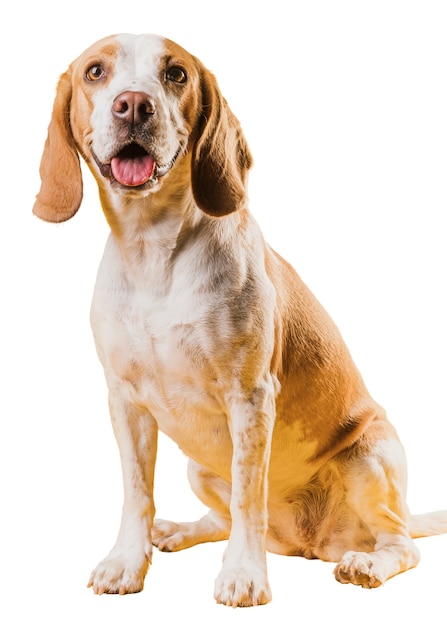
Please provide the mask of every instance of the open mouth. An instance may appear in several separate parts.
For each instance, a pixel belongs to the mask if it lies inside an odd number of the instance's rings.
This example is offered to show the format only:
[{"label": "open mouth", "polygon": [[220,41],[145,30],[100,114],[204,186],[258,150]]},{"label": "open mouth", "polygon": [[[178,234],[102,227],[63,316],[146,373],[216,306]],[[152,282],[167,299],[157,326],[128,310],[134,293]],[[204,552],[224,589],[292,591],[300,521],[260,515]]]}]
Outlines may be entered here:
[{"label": "open mouth", "polygon": [[151,179],[155,173],[156,165],[154,158],[150,155],[138,144],[132,143],[120,151],[111,161],[111,172],[114,178],[120,183],[125,186],[133,187],[142,185]]},{"label": "open mouth", "polygon": [[180,149],[171,160],[165,164],[158,165],[153,156],[148,153],[141,145],[133,142],[122,149],[112,158],[109,165],[100,162],[94,154],[94,158],[98,165],[103,176],[116,181],[122,185],[128,187],[138,187],[150,181],[155,182],[157,178],[165,175],[172,167],[180,151]]}]

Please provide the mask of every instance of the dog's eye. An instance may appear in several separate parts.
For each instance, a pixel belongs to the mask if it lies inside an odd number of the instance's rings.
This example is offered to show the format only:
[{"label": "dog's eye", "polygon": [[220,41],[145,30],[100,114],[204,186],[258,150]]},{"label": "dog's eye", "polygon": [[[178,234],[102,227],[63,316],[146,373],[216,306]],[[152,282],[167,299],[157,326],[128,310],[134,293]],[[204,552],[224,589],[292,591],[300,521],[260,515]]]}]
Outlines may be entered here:
[{"label": "dog's eye", "polygon": [[95,64],[90,67],[86,72],[86,78],[91,81],[96,81],[102,78],[105,74],[104,68],[99,64]]},{"label": "dog's eye", "polygon": [[187,78],[186,72],[181,68],[177,66],[172,66],[174,67],[169,68],[166,73],[166,77],[169,81],[181,84],[186,82]]}]

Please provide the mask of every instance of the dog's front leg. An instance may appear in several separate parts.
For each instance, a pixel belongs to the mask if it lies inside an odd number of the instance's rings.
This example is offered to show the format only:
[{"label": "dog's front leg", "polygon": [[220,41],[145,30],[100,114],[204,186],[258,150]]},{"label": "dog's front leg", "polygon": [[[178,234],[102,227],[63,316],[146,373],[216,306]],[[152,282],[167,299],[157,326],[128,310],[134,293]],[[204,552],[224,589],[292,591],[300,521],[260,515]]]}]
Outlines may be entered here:
[{"label": "dog's front leg", "polygon": [[153,483],[158,431],[156,422],[150,415],[125,402],[118,390],[111,390],[109,396],[110,413],[115,435],[119,448],[122,467],[124,494],[124,501],[120,529],[115,545],[107,557],[101,561],[92,573],[88,585],[97,593],[117,593],[121,594],[138,592],[143,589],[144,579],[151,561],[152,550],[151,531],[155,511],[153,497]]},{"label": "dog's front leg", "polygon": [[215,585],[215,597],[217,602],[230,606],[250,606],[268,603],[272,598],[267,576],[266,552],[265,543],[268,519],[267,506],[267,476],[274,419],[274,398],[273,383],[269,375],[267,382],[253,392],[250,397],[243,399],[232,399],[229,404],[229,424],[233,445],[232,472],[232,489],[230,507],[232,522],[230,537],[224,557],[223,566]]}]

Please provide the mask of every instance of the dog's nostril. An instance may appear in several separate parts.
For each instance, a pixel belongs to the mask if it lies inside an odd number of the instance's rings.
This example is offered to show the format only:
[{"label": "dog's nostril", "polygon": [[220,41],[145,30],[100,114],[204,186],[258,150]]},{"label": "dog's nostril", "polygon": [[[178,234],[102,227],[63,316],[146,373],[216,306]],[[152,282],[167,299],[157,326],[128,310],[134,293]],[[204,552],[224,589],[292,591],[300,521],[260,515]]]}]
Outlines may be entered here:
[{"label": "dog's nostril", "polygon": [[114,101],[112,107],[112,112],[114,116],[131,124],[139,124],[145,121],[155,113],[155,105],[153,101],[148,95],[143,92],[134,92],[128,91],[120,94]]},{"label": "dog's nostril", "polygon": [[138,108],[138,110],[141,116],[147,115],[151,115],[154,113],[154,109],[148,102],[146,103],[142,103]]}]

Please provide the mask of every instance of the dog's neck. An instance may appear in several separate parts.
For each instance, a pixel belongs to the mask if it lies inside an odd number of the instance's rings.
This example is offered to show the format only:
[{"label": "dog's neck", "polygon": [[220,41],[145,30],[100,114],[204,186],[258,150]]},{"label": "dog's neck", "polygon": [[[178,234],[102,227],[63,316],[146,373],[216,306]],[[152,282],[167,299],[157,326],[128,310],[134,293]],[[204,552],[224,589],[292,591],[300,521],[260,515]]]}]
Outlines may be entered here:
[{"label": "dog's neck", "polygon": [[[119,250],[127,278],[136,288],[146,290],[150,288],[161,295],[169,290],[176,261],[183,251],[188,249],[193,258],[188,259],[188,267],[192,268],[196,264],[202,268],[196,274],[206,281],[209,267],[227,267],[235,265],[227,252],[236,248],[233,239],[238,237],[240,245],[246,234],[245,224],[249,218],[247,210],[240,210],[224,217],[211,217],[198,208],[191,189],[190,157],[186,154],[161,183],[159,189],[142,194],[136,191],[124,194],[101,181],[99,186],[102,207],[111,230],[111,235]],[[226,269],[223,274],[232,275],[232,270]],[[251,247],[252,243],[247,243],[247,249]],[[234,276],[236,282],[240,279]]]},{"label": "dog's neck", "polygon": [[110,186],[109,182],[99,181],[101,204],[112,234],[121,252],[125,264],[131,268],[144,263],[146,258],[156,253],[169,257],[177,249],[185,235],[203,217],[203,213],[197,208],[191,191],[189,167],[187,161],[168,174],[169,184],[163,180],[158,183],[159,188],[144,192],[135,190],[125,193]]},{"label": "dog's neck", "polygon": [[[188,263],[204,263],[200,255],[214,254],[226,247],[225,240],[234,236],[234,221],[239,222],[240,216],[235,214],[222,218],[210,217],[198,208],[191,190],[189,168],[178,167],[169,174],[169,184],[161,184],[159,190],[142,195],[135,193],[126,195],[110,187],[108,182],[100,185],[100,194],[102,207],[111,230],[111,235],[120,253],[127,279],[138,289],[156,289],[158,296],[168,291],[172,280],[175,261],[185,248],[197,250],[197,256]],[[193,246],[193,240],[200,242],[198,246]]]}]

